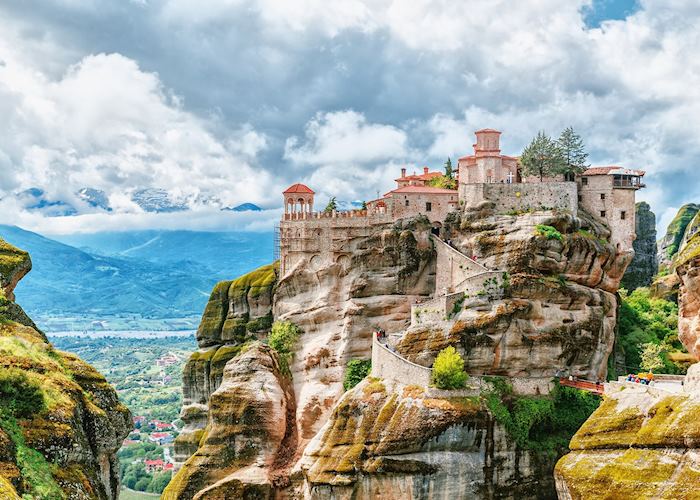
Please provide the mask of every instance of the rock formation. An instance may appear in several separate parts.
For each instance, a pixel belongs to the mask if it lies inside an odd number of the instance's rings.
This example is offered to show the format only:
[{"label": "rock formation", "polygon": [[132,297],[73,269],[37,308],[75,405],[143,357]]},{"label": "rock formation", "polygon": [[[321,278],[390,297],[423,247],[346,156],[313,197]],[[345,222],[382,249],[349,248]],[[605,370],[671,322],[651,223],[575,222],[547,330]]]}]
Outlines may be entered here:
[{"label": "rock formation", "polygon": [[622,286],[630,292],[639,287],[649,286],[658,271],[658,265],[657,258],[658,250],[657,246],[656,217],[647,202],[641,202],[636,204],[636,212],[635,225],[636,239],[633,244],[635,255],[624,276],[622,282]]},{"label": "rock formation", "polygon": [[670,268],[671,262],[682,245],[686,230],[688,226],[696,215],[700,210],[700,205],[694,204],[686,204],[680,208],[677,214],[669,225],[666,233],[658,245],[658,258],[659,268]]},{"label": "rock formation", "polygon": [[[515,444],[478,394],[447,393],[387,380],[367,379],[343,397],[342,378],[349,359],[370,359],[372,330],[379,327],[396,340],[401,355],[428,367],[440,349],[452,344],[466,356],[468,372],[542,379],[544,391],[558,368],[585,378],[603,377],[613,344],[616,315],[616,289],[633,255],[619,252],[608,241],[610,231],[587,215],[547,210],[503,216],[485,207],[448,218],[443,230],[455,248],[489,268],[504,271],[503,293],[486,301],[483,290],[463,299],[453,311],[409,328],[412,304],[435,293],[436,244],[430,237],[430,226],[421,218],[374,226],[368,237],[351,237],[335,243],[352,257],[322,265],[300,265],[279,280],[271,270],[263,281],[248,275],[216,286],[198,331],[199,351],[193,354],[185,371],[185,406],[181,415],[188,425],[175,446],[180,460],[188,459],[165,493],[164,498],[216,498],[249,492],[265,499],[280,491],[289,498],[378,498],[383,495],[411,498],[439,498],[514,495],[520,498],[546,498],[555,494],[551,480],[552,462],[543,461]],[[281,375],[272,354],[250,341],[259,336],[240,326],[262,318],[291,321],[304,331],[292,357],[288,379]],[[272,419],[259,417],[274,393],[278,404]],[[254,289],[233,283],[266,283]],[[259,422],[257,435],[248,426],[253,419]]]},{"label": "rock formation", "polygon": [[679,303],[679,338],[691,354],[700,360],[700,232],[697,232],[683,247],[675,262],[677,266],[676,273],[680,280]]},{"label": "rock formation", "polygon": [[[700,363],[690,367],[681,391],[674,393],[662,389],[617,385],[606,388],[606,399],[576,434],[570,444],[571,453],[562,458],[557,465],[555,477],[559,499],[593,498],[605,491],[609,498],[634,498],[683,499],[696,498],[700,487],[700,434],[697,423],[700,413]],[[700,238],[696,234],[691,238],[687,238],[673,261],[680,286],[679,297],[679,338],[691,354],[698,358],[700,353]]]},{"label": "rock formation", "polygon": [[115,453],[131,428],[131,416],[127,408],[119,402],[115,391],[97,371],[73,355],[55,350],[43,334],[14,301],[13,291],[17,281],[31,269],[31,262],[27,254],[0,240],[0,498],[26,498],[115,499],[119,489],[119,469]]}]

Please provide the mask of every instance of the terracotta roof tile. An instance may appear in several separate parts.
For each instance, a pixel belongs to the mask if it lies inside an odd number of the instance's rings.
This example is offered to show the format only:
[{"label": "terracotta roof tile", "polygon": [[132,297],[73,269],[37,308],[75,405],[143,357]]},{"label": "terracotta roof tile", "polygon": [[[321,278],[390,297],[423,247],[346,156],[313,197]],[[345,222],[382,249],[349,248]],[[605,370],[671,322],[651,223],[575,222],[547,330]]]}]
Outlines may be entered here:
[{"label": "terracotta roof tile", "polygon": [[309,188],[309,187],[305,185],[300,183],[296,183],[291,186],[284,191],[283,194],[294,193],[299,193],[314,194],[314,191]]},{"label": "terracotta roof tile", "polygon": [[406,193],[416,193],[439,194],[456,194],[459,192],[456,190],[446,189],[434,187],[426,186],[405,186],[400,188],[393,190],[389,192],[384,195],[385,197],[391,194],[395,193],[399,194]]}]

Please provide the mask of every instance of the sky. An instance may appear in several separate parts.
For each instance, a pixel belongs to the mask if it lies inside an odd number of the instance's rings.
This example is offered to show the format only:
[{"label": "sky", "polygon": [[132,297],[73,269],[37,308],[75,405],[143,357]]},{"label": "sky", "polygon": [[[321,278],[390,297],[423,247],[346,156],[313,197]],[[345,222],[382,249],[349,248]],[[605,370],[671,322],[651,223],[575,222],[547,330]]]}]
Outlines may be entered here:
[{"label": "sky", "polygon": [[[282,204],[282,190],[297,181],[314,188],[319,206],[332,196],[347,201],[369,199],[390,189],[400,169],[440,168],[447,157],[455,159],[471,152],[474,130],[487,127],[502,130],[502,153],[516,156],[540,129],[554,136],[570,125],[584,138],[593,165],[616,165],[647,170],[646,187],[638,196],[652,205],[662,230],[683,203],[700,201],[700,27],[700,4],[695,0],[342,0],[11,0],[0,3],[0,221],[47,233],[158,228],[269,230]],[[135,192],[154,189],[188,211],[148,214],[135,201]],[[103,194],[111,211],[92,204],[79,194],[85,187]],[[249,201],[267,210],[256,214],[220,211]],[[60,203],[75,208],[73,216],[51,217],[49,209]],[[26,196],[31,188],[42,190],[41,203]]]}]

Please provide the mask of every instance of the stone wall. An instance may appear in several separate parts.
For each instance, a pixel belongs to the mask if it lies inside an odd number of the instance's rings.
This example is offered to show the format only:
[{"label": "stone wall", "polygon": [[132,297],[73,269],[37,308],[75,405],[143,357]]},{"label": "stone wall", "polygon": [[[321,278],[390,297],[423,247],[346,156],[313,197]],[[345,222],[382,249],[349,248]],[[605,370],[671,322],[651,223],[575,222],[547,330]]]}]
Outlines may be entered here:
[{"label": "stone wall", "polygon": [[431,369],[419,365],[406,360],[380,343],[374,337],[372,345],[372,376],[397,382],[402,384],[419,385],[425,387],[429,386],[431,375]]},{"label": "stone wall", "polygon": [[575,214],[578,209],[578,192],[576,182],[553,182],[551,183],[521,183],[509,184],[505,183],[483,184],[459,184],[460,201],[464,201],[465,208],[475,208],[486,202],[492,202],[496,213],[521,212],[545,208],[567,210]]},{"label": "stone wall", "polygon": [[436,294],[445,294],[457,290],[456,286],[474,274],[481,273],[487,269],[485,267],[475,262],[437,237],[432,237],[437,253],[436,280]]},{"label": "stone wall", "polygon": [[353,237],[366,238],[375,226],[392,222],[392,217],[385,213],[369,213],[365,211],[352,211],[350,212],[337,212],[305,214],[286,214],[285,219],[280,222],[280,276],[284,276],[295,267],[301,263],[308,265],[310,269],[317,270],[337,262],[342,266],[349,262],[352,252],[345,246]]},{"label": "stone wall", "polygon": [[[443,223],[448,213],[457,209],[458,205],[458,193],[456,190],[452,193],[426,193],[422,192],[392,193],[390,196],[390,212],[394,219],[413,217],[417,215],[425,215],[432,223]],[[427,209],[430,203],[430,210]]]}]

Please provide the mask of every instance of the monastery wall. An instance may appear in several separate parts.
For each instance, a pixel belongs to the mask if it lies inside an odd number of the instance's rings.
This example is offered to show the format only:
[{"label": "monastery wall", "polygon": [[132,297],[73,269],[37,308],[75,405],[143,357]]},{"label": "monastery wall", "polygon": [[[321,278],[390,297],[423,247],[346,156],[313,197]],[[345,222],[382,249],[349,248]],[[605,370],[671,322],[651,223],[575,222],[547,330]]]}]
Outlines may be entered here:
[{"label": "monastery wall", "polygon": [[611,230],[612,234],[611,239],[614,244],[619,244],[619,251],[630,251],[633,247],[633,243],[636,238],[635,227],[635,205],[636,189],[614,188],[612,176],[588,176],[587,185],[580,185],[580,203],[582,207],[597,219],[605,223]]},{"label": "monastery wall", "polygon": [[543,208],[568,210],[575,214],[578,209],[578,190],[575,182],[554,182],[550,183],[518,183],[510,184],[504,183],[482,184],[460,184],[459,189],[460,200],[464,201],[465,208],[474,208],[486,201],[494,203],[496,213],[506,213],[512,211],[522,211],[535,210]]},{"label": "monastery wall", "polygon": [[390,349],[373,338],[372,351],[372,362],[371,375],[375,377],[391,380],[402,384],[419,385],[425,387],[430,386],[431,369],[419,365],[406,360],[396,353],[392,352]]}]

